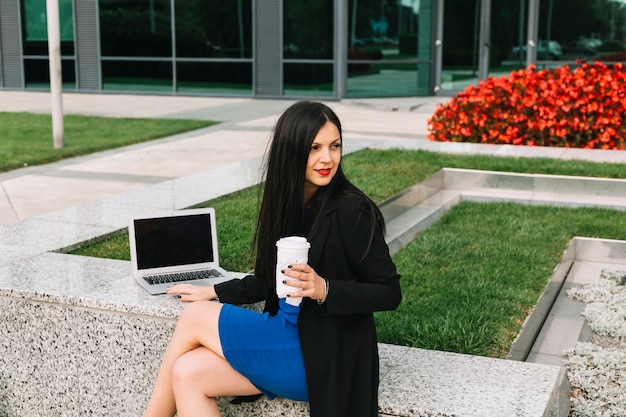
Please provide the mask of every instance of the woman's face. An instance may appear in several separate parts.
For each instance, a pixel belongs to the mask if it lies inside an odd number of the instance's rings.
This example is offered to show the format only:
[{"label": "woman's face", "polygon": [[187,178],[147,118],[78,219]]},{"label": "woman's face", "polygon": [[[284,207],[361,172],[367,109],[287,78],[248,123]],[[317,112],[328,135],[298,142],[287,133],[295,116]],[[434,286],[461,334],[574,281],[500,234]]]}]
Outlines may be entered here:
[{"label": "woman's face", "polygon": [[338,169],[341,158],[341,140],[338,128],[332,122],[326,122],[319,131],[313,141],[308,158],[305,176],[305,185],[304,194],[306,206],[318,188],[328,185],[335,175]]}]

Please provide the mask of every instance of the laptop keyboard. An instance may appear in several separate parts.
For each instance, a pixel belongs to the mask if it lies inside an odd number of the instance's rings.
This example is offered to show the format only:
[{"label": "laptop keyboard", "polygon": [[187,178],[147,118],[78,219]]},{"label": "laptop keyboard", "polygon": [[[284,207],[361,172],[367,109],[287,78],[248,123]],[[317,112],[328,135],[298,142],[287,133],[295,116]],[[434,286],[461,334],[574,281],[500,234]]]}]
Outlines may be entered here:
[{"label": "laptop keyboard", "polygon": [[208,270],[190,271],[188,272],[180,273],[162,274],[142,277],[151,285],[172,283],[184,281],[189,281],[210,278],[216,278],[225,276],[220,272],[213,269]]}]

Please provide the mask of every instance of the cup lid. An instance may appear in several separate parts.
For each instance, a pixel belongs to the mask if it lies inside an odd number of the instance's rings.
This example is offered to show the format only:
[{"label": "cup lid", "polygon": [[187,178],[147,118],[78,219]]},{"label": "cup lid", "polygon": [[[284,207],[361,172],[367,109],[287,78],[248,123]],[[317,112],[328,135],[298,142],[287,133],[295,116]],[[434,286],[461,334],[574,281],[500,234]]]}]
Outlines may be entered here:
[{"label": "cup lid", "polygon": [[290,236],[279,239],[276,243],[276,246],[279,247],[302,248],[310,248],[310,244],[305,237],[297,236]]}]

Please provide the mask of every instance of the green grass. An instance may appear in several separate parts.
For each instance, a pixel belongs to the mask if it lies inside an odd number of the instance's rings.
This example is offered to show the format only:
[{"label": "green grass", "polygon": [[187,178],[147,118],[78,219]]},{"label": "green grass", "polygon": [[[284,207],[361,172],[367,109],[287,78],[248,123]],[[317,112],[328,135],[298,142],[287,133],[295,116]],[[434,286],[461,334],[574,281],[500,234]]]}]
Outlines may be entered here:
[{"label": "green grass", "polygon": [[107,118],[71,115],[64,115],[64,147],[57,150],[53,149],[51,115],[0,112],[0,173],[29,165],[37,165],[127,145],[151,140],[216,124],[211,121],[168,119],[115,118]]},{"label": "green grass", "polygon": [[402,274],[403,302],[397,311],[378,313],[376,317],[380,340],[390,343],[485,356],[504,357],[508,352],[526,317],[539,298],[555,266],[560,262],[563,251],[573,236],[626,239],[626,216],[623,212],[601,209],[530,206],[508,203],[480,203],[464,202],[455,206],[438,222],[395,255],[394,260]]},{"label": "green grass", "polygon": [[[623,212],[597,209],[577,209],[540,206],[526,206],[508,203],[474,203],[465,202],[456,206],[438,222],[395,255],[394,259],[401,274],[404,299],[398,310],[375,314],[380,342],[494,357],[504,357],[521,328],[523,321],[537,301],[569,240],[575,236],[626,239],[626,217]],[[384,150],[365,150],[345,157],[344,163],[347,174],[354,182],[377,202],[381,202],[444,167],[450,167],[517,172],[626,178],[626,165],[544,159],[540,158],[526,159],[449,155],[420,151]],[[257,205],[257,186],[206,203],[216,209],[221,263],[229,270],[247,271],[253,268],[251,244]],[[74,254],[129,259],[128,239],[125,232],[111,240],[78,250]]]},{"label": "green grass", "polygon": [[[514,158],[442,154],[424,151],[393,150],[365,150],[346,156],[343,162],[346,173],[353,182],[375,201],[379,203],[431,175],[444,167],[527,173],[591,176],[610,178],[626,178],[626,164],[614,164],[579,161],[566,161],[543,158]],[[220,237],[220,251],[221,261],[228,269],[242,271],[250,269],[252,265],[249,253],[256,216],[258,187],[253,187],[206,203],[215,208],[217,213],[217,226]],[[78,249],[75,253],[83,255],[129,260],[129,253],[127,235],[123,234],[110,241]]]}]

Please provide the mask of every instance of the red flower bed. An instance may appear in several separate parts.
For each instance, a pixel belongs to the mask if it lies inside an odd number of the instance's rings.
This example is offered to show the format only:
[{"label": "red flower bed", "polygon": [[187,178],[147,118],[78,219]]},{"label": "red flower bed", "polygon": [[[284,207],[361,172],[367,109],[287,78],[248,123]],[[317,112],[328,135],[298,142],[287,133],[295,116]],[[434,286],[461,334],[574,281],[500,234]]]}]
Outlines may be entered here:
[{"label": "red flower bed", "polygon": [[626,146],[626,72],[620,63],[610,66],[597,62],[593,64],[582,63],[573,70],[566,66],[548,70],[537,70],[533,67],[512,72],[506,77],[490,78],[466,89],[444,105],[439,105],[429,121],[429,139],[435,141],[485,143],[537,146],[615,149],[624,150]]}]

